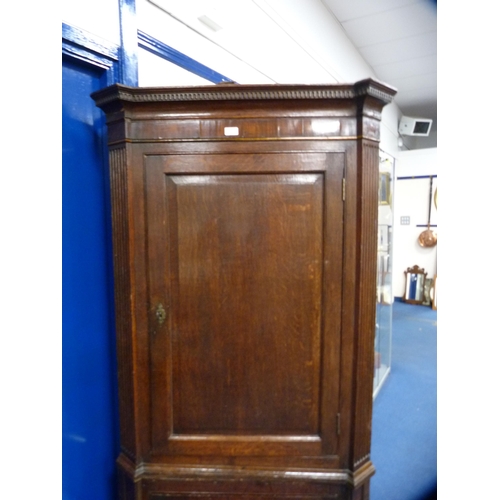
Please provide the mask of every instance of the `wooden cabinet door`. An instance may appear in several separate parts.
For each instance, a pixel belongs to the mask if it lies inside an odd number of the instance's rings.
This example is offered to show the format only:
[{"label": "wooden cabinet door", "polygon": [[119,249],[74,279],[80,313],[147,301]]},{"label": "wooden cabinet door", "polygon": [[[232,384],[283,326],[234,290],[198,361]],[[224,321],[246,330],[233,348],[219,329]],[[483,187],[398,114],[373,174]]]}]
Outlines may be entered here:
[{"label": "wooden cabinet door", "polygon": [[303,465],[309,460],[336,462],[338,441],[339,374],[343,220],[342,183],[344,168],[344,153],[271,153],[263,154],[193,154],[144,156],[150,321],[151,455],[161,456],[164,462],[173,456],[194,457],[216,460],[257,457]]}]

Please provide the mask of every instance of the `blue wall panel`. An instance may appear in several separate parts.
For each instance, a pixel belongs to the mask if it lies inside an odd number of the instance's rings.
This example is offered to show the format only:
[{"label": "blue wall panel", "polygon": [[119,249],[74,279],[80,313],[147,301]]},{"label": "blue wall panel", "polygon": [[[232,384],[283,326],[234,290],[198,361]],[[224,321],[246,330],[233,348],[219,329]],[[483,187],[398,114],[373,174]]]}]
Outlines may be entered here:
[{"label": "blue wall panel", "polygon": [[112,296],[112,265],[107,172],[103,146],[102,117],[89,95],[102,86],[101,81],[103,70],[63,57],[62,145],[63,219],[63,412],[63,500],[110,500],[115,498],[115,460],[118,454],[118,431],[116,365]]}]

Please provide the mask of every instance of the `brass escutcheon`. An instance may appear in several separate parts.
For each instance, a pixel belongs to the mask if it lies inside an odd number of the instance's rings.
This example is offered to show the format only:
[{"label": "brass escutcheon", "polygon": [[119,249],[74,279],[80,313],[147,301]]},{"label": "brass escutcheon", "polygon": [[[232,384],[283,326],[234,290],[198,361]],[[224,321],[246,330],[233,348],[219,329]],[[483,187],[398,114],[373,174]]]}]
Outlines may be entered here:
[{"label": "brass escutcheon", "polygon": [[157,305],[156,312],[156,316],[159,324],[162,325],[165,320],[167,315],[164,307],[161,303]]}]

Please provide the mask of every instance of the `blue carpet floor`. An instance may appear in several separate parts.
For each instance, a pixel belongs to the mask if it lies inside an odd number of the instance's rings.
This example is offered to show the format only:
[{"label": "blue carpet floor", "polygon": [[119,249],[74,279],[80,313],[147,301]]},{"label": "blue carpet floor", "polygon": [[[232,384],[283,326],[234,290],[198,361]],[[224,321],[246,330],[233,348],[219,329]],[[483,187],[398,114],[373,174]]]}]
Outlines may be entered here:
[{"label": "blue carpet floor", "polygon": [[377,471],[371,482],[370,500],[431,500],[437,498],[437,312],[426,306],[412,305],[396,301],[393,307],[392,363],[390,374],[374,401],[372,435],[372,460]]}]

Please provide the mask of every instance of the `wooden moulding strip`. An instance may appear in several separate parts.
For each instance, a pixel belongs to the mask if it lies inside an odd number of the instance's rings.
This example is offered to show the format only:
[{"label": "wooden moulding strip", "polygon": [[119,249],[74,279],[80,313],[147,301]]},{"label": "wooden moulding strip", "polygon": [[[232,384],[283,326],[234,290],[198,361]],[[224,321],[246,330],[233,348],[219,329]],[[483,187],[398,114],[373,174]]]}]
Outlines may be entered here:
[{"label": "wooden moulding strip", "polygon": [[355,482],[353,475],[350,471],[340,470],[326,471],[328,470],[317,470],[271,469],[243,467],[219,466],[174,466],[163,464],[142,463],[135,470],[135,480],[146,479],[160,479],[166,477],[170,479],[193,479],[197,478],[201,479],[226,480],[286,480],[314,482],[330,482],[340,484],[347,484],[354,485],[359,484],[367,478],[363,477]]}]

